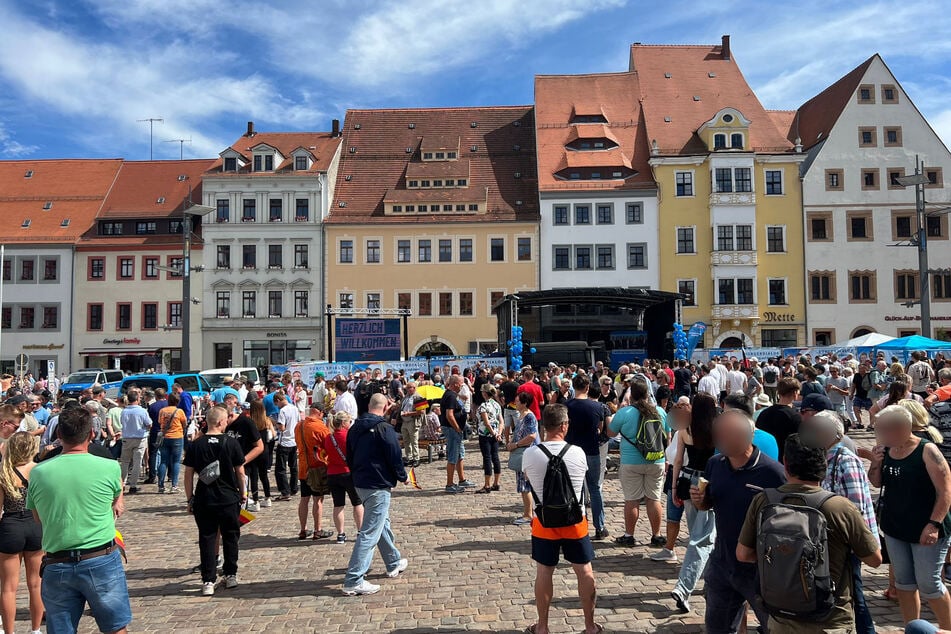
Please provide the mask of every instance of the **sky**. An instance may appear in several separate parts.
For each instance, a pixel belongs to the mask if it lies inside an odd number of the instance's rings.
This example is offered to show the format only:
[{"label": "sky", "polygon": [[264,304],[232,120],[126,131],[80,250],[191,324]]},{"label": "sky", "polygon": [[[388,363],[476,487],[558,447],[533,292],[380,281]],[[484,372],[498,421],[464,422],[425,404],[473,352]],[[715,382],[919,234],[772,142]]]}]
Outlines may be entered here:
[{"label": "sky", "polygon": [[766,108],[793,109],[875,53],[880,53],[912,99],[947,145],[951,145],[951,52],[951,16],[940,0],[909,3],[863,1],[667,0],[661,3],[638,0],[27,0],[0,0],[0,158],[119,157],[135,160],[149,159],[149,124],[138,120],[155,118],[152,152],[156,159],[213,157],[239,137],[252,119],[259,131],[329,131],[332,118],[344,119],[347,108],[468,106],[533,103],[533,75],[625,71],[630,44],[718,44],[722,34],[730,34],[735,59]]}]

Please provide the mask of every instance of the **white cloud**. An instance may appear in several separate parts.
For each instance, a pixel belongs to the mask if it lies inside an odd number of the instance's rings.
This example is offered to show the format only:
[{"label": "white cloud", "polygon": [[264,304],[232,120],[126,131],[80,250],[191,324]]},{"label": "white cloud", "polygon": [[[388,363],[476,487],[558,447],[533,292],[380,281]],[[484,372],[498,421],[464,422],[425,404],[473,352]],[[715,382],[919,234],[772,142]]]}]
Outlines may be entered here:
[{"label": "white cloud", "polygon": [[39,148],[38,146],[24,144],[17,141],[13,138],[13,133],[9,132],[4,124],[0,121],[0,157],[11,159],[23,158],[35,153]]}]

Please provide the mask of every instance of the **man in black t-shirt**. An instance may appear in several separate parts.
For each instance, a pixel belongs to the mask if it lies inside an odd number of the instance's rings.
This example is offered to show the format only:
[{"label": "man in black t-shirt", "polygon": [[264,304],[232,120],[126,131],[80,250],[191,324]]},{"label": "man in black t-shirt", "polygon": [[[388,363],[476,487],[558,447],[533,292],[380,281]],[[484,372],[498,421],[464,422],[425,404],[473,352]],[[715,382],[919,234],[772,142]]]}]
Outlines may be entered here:
[{"label": "man in black t-shirt", "polygon": [[673,400],[675,401],[682,396],[690,396],[691,388],[691,372],[686,366],[686,361],[682,359],[678,361],[678,366],[674,371],[674,393]]},{"label": "man in black t-shirt", "polygon": [[575,398],[567,401],[566,405],[568,412],[569,425],[565,440],[568,444],[579,446],[584,450],[587,460],[586,485],[592,511],[592,517],[596,530],[594,539],[599,540],[609,536],[605,524],[605,514],[602,493],[604,466],[601,459],[600,442],[606,426],[610,421],[611,415],[606,405],[588,397],[590,381],[586,375],[578,374],[572,379],[572,385],[575,391]]},{"label": "man in black t-shirt", "polygon": [[[264,444],[259,431],[253,421],[239,408],[236,395],[229,394],[224,397],[224,405],[229,414],[226,431],[227,435],[237,440],[245,457],[246,471],[249,481],[254,481],[257,476],[257,468],[253,461],[264,452]],[[257,503],[248,501],[247,509],[252,512],[257,512],[259,508]]]},{"label": "man in black t-shirt", "polygon": [[515,371],[510,370],[507,375],[507,379],[499,385],[502,400],[505,438],[508,438],[508,434],[513,430],[518,418],[518,413],[515,406],[515,402],[519,385],[515,379],[516,375]]},{"label": "man in black t-shirt", "polygon": [[785,441],[788,436],[798,432],[802,419],[800,413],[793,404],[799,394],[800,382],[793,378],[784,378],[779,381],[777,388],[778,403],[762,410],[756,419],[756,427],[774,436],[778,445],[779,461],[782,462]]},{"label": "man in black t-shirt", "polygon": [[[441,408],[440,421],[443,433],[447,441],[446,445],[447,461],[447,484],[445,489],[447,493],[463,493],[466,488],[470,488],[475,485],[465,478],[464,467],[465,448],[463,442],[463,434],[466,422],[466,412],[458,398],[458,392],[461,388],[463,381],[460,375],[454,374],[448,379],[446,389],[440,401]],[[454,473],[458,475],[458,484],[453,482]]]}]

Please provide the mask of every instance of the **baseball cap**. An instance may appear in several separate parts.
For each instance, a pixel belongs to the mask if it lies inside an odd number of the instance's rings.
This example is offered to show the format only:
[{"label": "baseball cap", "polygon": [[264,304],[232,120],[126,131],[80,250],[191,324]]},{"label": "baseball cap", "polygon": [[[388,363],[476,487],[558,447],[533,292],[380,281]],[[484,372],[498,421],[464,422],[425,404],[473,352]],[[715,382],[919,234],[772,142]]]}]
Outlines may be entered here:
[{"label": "baseball cap", "polygon": [[802,399],[800,407],[800,411],[807,410],[820,411],[833,410],[834,408],[830,399],[826,395],[812,393]]}]

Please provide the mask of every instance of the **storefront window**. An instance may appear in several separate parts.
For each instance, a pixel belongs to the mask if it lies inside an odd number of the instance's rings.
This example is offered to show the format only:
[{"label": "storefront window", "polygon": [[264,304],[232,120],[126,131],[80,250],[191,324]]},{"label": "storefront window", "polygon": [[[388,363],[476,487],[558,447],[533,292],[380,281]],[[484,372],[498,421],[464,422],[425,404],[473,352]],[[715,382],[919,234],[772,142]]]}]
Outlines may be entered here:
[{"label": "storefront window", "polygon": [[797,346],[797,329],[764,329],[761,329],[761,341],[763,347],[776,347],[780,348],[793,347]]},{"label": "storefront window", "polygon": [[293,361],[309,360],[313,358],[311,346],[311,340],[293,340],[276,339],[272,340],[247,340],[243,341],[244,365],[252,367],[263,368],[269,365],[281,365]]}]

